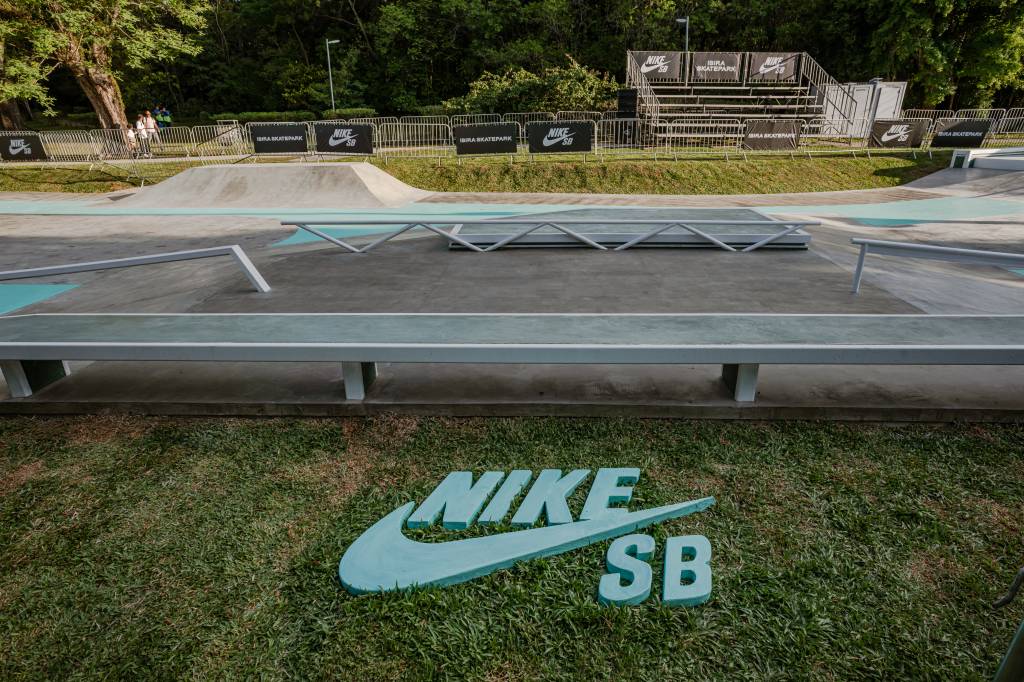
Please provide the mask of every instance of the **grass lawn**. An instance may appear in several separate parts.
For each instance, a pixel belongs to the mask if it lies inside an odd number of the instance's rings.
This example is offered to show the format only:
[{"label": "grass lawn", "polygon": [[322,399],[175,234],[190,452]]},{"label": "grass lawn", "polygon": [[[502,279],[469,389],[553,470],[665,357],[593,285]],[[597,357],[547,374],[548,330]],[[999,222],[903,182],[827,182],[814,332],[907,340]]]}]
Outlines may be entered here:
[{"label": "grass lawn", "polygon": [[[596,419],[435,419],[236,420],[87,417],[1,419],[0,427],[0,679],[149,678],[479,679],[496,680],[990,679],[1024,613],[1022,600],[999,613],[990,610],[1024,559],[1024,426],[892,427],[799,423],[758,424]],[[639,509],[713,494],[718,504],[707,512],[655,526],[654,589],[648,602],[633,607],[601,607],[594,598],[608,542],[528,563],[453,587],[387,595],[351,596],[340,587],[335,571],[342,552],[366,528],[405,501],[421,501],[450,470],[593,468],[636,465],[643,470],[630,508]],[[713,546],[714,591],[709,602],[693,609],[660,606],[662,552],[667,535],[704,534]],[[416,531],[428,540],[464,537],[467,531]],[[578,514],[589,480],[574,494],[571,505]]]},{"label": "grass lawn", "polygon": [[[917,159],[897,155],[853,156],[777,157],[752,156],[748,161],[714,158],[694,160],[615,160],[604,163],[577,160],[568,162],[542,158],[532,163],[521,159],[510,165],[505,157],[466,159],[460,164],[448,158],[439,168],[436,159],[413,159],[373,160],[380,167],[406,183],[432,191],[484,192],[489,191],[666,194],[707,194],[821,191],[889,187],[909,182],[949,165],[949,153],[937,152],[932,159],[920,154]],[[104,166],[89,170],[87,166],[17,167],[7,163],[0,171],[0,191],[108,192],[139,185],[140,179],[114,167]],[[192,162],[149,162],[138,165],[147,185],[158,182],[187,168]]]},{"label": "grass lawn", "polygon": [[569,163],[546,160],[510,164],[499,159],[468,159],[459,164],[448,162],[441,166],[421,159],[398,159],[376,164],[407,184],[433,191],[569,192],[643,194],[720,194],[798,192],[880,188],[896,186],[924,176],[948,166],[950,154],[939,152],[931,160],[924,154],[917,158],[889,155],[861,156],[772,157],[752,156],[747,160],[702,159],[674,161],[660,160]]}]

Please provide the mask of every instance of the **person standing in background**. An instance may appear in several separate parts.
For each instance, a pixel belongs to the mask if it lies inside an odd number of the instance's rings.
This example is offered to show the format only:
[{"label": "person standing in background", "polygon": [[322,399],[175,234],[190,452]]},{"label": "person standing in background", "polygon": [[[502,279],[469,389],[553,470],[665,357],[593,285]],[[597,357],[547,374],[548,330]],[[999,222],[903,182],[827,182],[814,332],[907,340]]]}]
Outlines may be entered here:
[{"label": "person standing in background", "polygon": [[163,129],[168,126],[164,116],[164,110],[161,104],[157,104],[153,111],[154,116],[157,122],[158,128],[162,130]]},{"label": "person standing in background", "polygon": [[146,130],[149,136],[151,143],[155,143],[162,148],[162,143],[159,134],[159,126],[151,111],[147,110],[145,113],[144,121]]},{"label": "person standing in background", "polygon": [[149,139],[149,134],[146,123],[146,118],[143,114],[139,114],[135,126],[136,137],[141,155],[145,158],[151,158]]}]

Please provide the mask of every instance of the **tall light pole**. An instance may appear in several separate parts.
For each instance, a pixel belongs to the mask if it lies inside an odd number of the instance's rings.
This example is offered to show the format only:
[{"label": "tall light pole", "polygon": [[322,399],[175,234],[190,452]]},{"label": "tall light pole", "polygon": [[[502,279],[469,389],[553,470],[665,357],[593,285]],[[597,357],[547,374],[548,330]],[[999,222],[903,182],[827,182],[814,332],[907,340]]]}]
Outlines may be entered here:
[{"label": "tall light pole", "polygon": [[676,22],[685,26],[685,47],[684,51],[689,52],[688,44],[689,42],[689,21],[690,17],[688,16],[676,18]]},{"label": "tall light pole", "polygon": [[333,86],[333,76],[331,68],[330,51],[330,47],[332,44],[336,44],[340,42],[340,40],[333,40],[325,39],[327,58],[327,63],[329,79],[329,84],[331,100],[331,106],[332,112],[335,108],[335,100]]}]

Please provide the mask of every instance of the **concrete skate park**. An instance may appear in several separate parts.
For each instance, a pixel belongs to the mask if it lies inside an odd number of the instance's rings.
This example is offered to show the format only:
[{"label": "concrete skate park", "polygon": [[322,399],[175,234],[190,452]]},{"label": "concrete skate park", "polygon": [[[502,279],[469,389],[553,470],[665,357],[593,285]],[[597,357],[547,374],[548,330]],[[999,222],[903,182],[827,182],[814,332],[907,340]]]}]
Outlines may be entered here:
[{"label": "concrete skate park", "polygon": [[[126,314],[172,316],[272,314],[260,336],[290,338],[289,315],[332,313],[424,316],[422,325],[410,316],[392,345],[416,344],[422,334],[449,333],[458,344],[480,332],[484,313],[523,328],[571,326],[604,316],[633,315],[638,328],[681,315],[693,329],[708,329],[697,315],[954,316],[1024,316],[1024,269],[1011,265],[871,253],[864,262],[859,292],[850,290],[861,249],[851,238],[1024,254],[1024,173],[1003,162],[1001,168],[950,168],[897,188],[819,193],[715,196],[431,193],[405,185],[370,163],[212,165],[187,170],[155,186],[98,196],[24,193],[0,194],[0,269],[5,272],[237,245],[270,289],[261,293],[233,258],[202,258],[0,280],[0,347],[18,344],[31,320],[55,314],[95,316],[96,326],[114,329]],[[376,379],[352,400],[354,375],[337,362],[295,354],[240,360],[245,354],[171,360],[174,356],[62,357],[52,348],[37,360],[66,360],[67,375],[23,397],[0,383],[0,412],[37,414],[118,411],[160,414],[321,415],[397,412],[472,415],[542,414],[901,420],[1017,420],[1024,412],[1024,369],[1018,362],[920,365],[910,361],[811,362],[790,354],[762,363],[749,400],[740,400],[718,362],[650,362],[669,355],[603,363],[601,354],[560,362],[558,353],[534,362],[514,348],[506,356],[446,355],[440,351],[376,361]],[[767,221],[795,228],[773,243],[746,252],[755,235],[722,249],[718,242]],[[597,248],[588,242],[607,231],[647,235],[663,230],[631,248]],[[466,248],[444,235],[496,234],[489,244],[534,230],[493,250]],[[1001,357],[1019,358],[1021,339],[1008,338]],[[71,342],[77,331],[52,330],[51,345]],[[370,317],[329,319],[363,325]],[[770,237],[776,226],[758,225]],[[656,243],[676,235],[680,243]]]}]

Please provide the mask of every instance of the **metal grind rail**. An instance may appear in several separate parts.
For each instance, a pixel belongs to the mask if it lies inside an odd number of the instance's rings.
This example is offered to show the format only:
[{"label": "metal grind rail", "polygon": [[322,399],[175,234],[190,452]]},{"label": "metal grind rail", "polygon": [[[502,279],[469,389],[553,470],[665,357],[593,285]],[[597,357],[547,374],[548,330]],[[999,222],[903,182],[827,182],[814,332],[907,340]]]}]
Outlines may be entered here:
[{"label": "metal grind rail", "polygon": [[[560,232],[578,242],[599,250],[623,251],[644,243],[674,228],[680,228],[701,240],[729,252],[752,252],[777,241],[807,226],[818,226],[821,222],[811,221],[755,220],[619,220],[609,219],[571,220],[531,219],[525,218],[498,220],[459,221],[357,220],[333,221],[281,221],[282,225],[296,227],[354,253],[366,253],[412,229],[421,227],[448,241],[453,242],[472,251],[483,253],[494,251],[514,243],[543,228],[549,228]],[[739,250],[718,237],[729,237],[711,234],[701,228],[706,226],[752,227],[767,226],[780,229]],[[361,227],[399,225],[399,230],[384,235],[361,248],[324,232],[316,227]],[[610,248],[572,228],[583,225],[647,227],[646,231]],[[464,238],[455,231],[467,226],[480,226],[493,227],[503,225],[529,226],[482,248]],[[454,226],[448,231],[439,226]]]}]

